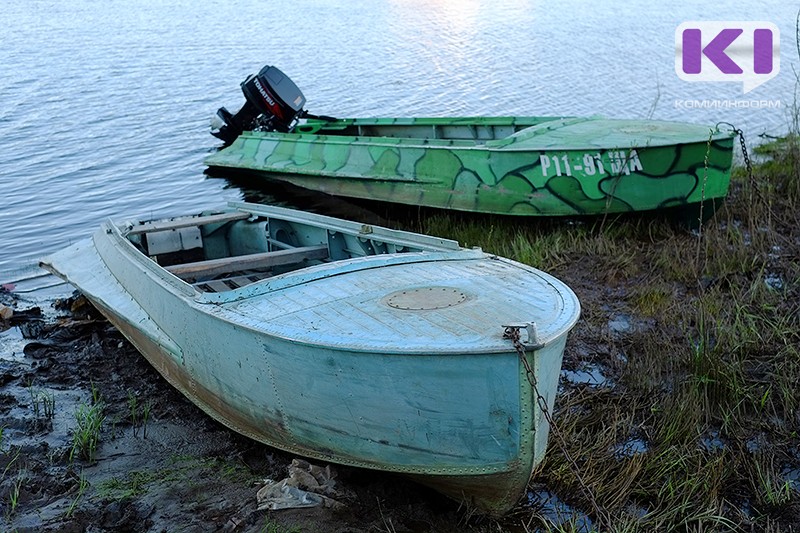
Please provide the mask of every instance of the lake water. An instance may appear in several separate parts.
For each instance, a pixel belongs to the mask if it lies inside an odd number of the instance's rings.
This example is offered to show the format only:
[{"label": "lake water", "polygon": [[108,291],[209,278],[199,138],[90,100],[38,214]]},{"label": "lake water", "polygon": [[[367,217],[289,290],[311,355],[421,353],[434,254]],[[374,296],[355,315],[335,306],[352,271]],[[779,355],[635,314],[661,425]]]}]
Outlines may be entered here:
[{"label": "lake water", "polygon": [[[105,217],[178,214],[244,197],[241,189],[228,179],[206,177],[202,159],[220,144],[209,133],[209,120],[221,104],[237,110],[242,101],[239,82],[265,64],[274,64],[290,75],[307,96],[309,112],[336,116],[573,115],[668,119],[707,124],[728,121],[744,129],[751,145],[761,133],[777,135],[787,131],[798,62],[795,32],[796,7],[784,0],[742,1],[727,6],[682,0],[657,6],[652,2],[489,0],[290,1],[286,0],[125,0],[106,2],[83,0],[4,0],[0,24],[0,283],[46,254],[89,234]],[[682,82],[675,73],[675,30],[680,23],[693,20],[762,20],[777,24],[781,32],[781,74],[744,96],[740,84]],[[686,107],[685,100],[768,100],[782,105],[763,109]]]}]

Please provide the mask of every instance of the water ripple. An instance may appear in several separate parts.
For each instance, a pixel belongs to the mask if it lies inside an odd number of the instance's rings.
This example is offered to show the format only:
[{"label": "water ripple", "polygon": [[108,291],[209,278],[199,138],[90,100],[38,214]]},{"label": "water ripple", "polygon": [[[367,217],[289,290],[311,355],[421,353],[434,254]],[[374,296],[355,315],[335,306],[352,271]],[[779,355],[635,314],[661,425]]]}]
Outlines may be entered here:
[{"label": "water ripple", "polygon": [[[306,94],[311,112],[340,116],[569,115],[645,116],[660,92],[655,118],[705,123],[726,120],[743,125],[747,131],[779,133],[787,124],[782,110],[749,111],[677,110],[670,103],[676,98],[737,98],[739,87],[682,83],[674,74],[673,41],[675,27],[691,14],[723,20],[748,20],[757,15],[780,24],[794,20],[789,4],[768,0],[758,9],[705,6],[703,10],[686,0],[667,9],[641,0],[626,4],[626,17],[605,5],[566,0],[556,10],[539,0],[511,0],[499,3],[486,0],[393,0],[355,5],[344,0],[308,0],[299,11],[293,2],[154,0],[126,3],[79,0],[6,0],[4,18],[15,22],[1,26],[0,129],[0,272],[17,268],[88,234],[106,217],[175,213],[242,197],[242,190],[226,180],[204,178],[202,158],[219,143],[208,134],[210,117],[221,104],[237,109],[242,100],[239,82],[265,64],[276,64],[294,79]],[[782,74],[759,89],[759,97],[791,99],[791,80]],[[781,70],[791,74],[792,60],[785,56]]]}]

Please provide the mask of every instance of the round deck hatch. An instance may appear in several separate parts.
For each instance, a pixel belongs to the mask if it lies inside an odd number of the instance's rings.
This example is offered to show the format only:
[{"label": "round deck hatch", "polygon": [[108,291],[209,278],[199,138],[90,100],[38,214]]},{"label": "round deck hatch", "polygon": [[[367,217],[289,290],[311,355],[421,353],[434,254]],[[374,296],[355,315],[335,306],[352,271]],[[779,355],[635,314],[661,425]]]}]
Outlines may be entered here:
[{"label": "round deck hatch", "polygon": [[467,297],[465,293],[457,289],[449,287],[425,287],[421,288],[398,291],[389,295],[385,301],[387,305],[394,308],[404,310],[430,310],[441,309],[455,306],[465,301]]}]

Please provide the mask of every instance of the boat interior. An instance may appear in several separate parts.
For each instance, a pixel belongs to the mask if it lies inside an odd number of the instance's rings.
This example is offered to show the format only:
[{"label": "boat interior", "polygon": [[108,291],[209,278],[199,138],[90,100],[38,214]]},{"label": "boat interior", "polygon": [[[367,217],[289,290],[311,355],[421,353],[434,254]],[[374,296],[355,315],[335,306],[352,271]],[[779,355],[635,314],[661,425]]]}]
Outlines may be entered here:
[{"label": "boat interior", "polygon": [[434,118],[392,119],[347,119],[328,121],[311,119],[297,125],[294,130],[297,133],[359,137],[381,137],[386,138],[467,141],[482,143],[488,141],[504,139],[523,130],[559,119],[558,117],[477,117],[473,118],[450,119]]},{"label": "boat interior", "polygon": [[[280,274],[317,264],[381,254],[459,249],[455,241],[425,242],[426,237],[403,232],[343,221],[337,226],[330,226],[255,214],[243,211],[230,211],[127,225],[123,232],[129,241],[140,251],[165,269],[203,292],[226,292]],[[421,238],[420,242],[413,242],[414,237]]]}]

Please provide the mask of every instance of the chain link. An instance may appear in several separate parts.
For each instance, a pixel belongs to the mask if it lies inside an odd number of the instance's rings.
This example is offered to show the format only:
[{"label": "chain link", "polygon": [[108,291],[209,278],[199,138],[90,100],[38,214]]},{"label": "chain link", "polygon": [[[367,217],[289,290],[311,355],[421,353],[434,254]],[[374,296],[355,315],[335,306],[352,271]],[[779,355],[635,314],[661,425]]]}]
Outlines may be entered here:
[{"label": "chain link", "polygon": [[746,145],[744,133],[741,129],[734,129],[734,133],[738,135],[744,160],[748,174],[749,180],[753,183],[754,181],[752,165],[748,152]]},{"label": "chain link", "polygon": [[[774,215],[771,203],[767,197],[763,193],[754,176],[752,163],[747,150],[744,132],[740,129],[734,128],[733,132],[739,136],[740,144],[745,165],[748,175],[748,181],[751,189],[765,208],[769,217],[769,222],[773,221]],[[774,239],[774,233],[770,232],[769,237]]]},{"label": "chain link", "polygon": [[720,122],[716,124],[717,132],[720,125],[725,125],[731,128],[732,133],[738,137],[748,177],[749,183],[760,197],[761,193],[757,186],[755,179],[754,179],[752,162],[747,149],[745,137],[743,130],[734,126],[733,124],[726,122]]},{"label": "chain link", "polygon": [[550,427],[550,430],[556,438],[559,446],[573,474],[576,478],[584,495],[590,503],[601,525],[611,526],[609,517],[597,502],[593,493],[581,475],[579,466],[569,453],[565,439],[548,408],[546,400],[539,390],[536,376],[527,359],[524,346],[520,338],[520,326],[506,326],[502,338],[510,339],[525,370],[527,379],[533,390],[538,405]]},{"label": "chain link", "polygon": [[766,210],[770,221],[774,218],[771,202],[763,193],[753,173],[753,165],[747,149],[745,137],[743,130],[734,126],[727,122],[718,122],[717,129],[723,124],[729,126],[734,134],[738,136],[748,178],[749,192],[750,197],[749,200],[752,204],[754,196],[762,203]]},{"label": "chain link", "polygon": [[[716,130],[718,132],[721,125],[725,125],[729,127],[734,135],[738,136],[742,153],[749,179],[751,184],[755,184],[753,173],[752,163],[747,148],[744,133],[742,129],[736,127],[732,124],[728,122],[720,122],[716,124]],[[712,130],[712,135],[716,132]]]}]

